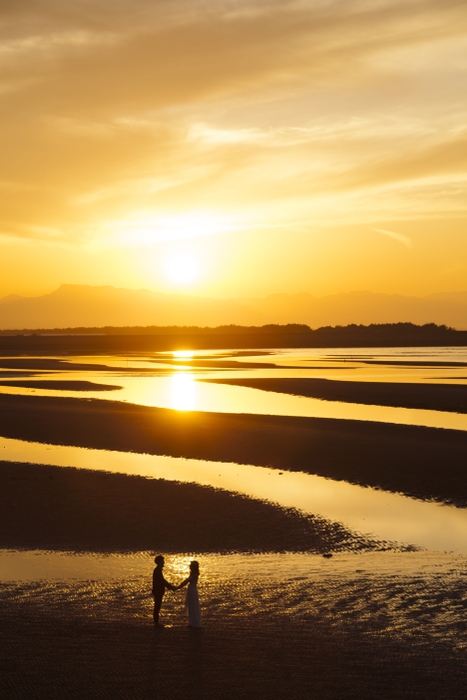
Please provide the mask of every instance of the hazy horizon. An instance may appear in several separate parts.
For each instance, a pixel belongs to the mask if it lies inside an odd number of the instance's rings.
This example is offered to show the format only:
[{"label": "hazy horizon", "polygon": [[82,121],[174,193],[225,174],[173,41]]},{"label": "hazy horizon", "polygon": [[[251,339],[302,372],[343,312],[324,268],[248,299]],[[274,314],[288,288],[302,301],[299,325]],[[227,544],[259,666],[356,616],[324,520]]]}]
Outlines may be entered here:
[{"label": "hazy horizon", "polygon": [[7,299],[16,297],[30,299],[51,295],[60,290],[93,288],[98,289],[112,289],[133,292],[143,291],[153,294],[191,296],[199,298],[214,298],[222,300],[243,300],[247,301],[253,298],[261,299],[284,296],[297,297],[310,296],[317,299],[334,296],[346,296],[362,294],[402,296],[420,298],[443,296],[467,295],[467,282],[464,289],[436,291],[426,293],[410,294],[376,292],[370,289],[362,288],[350,289],[340,292],[316,294],[306,290],[291,292],[284,289],[255,297],[238,295],[234,296],[210,295],[206,293],[192,293],[188,290],[182,288],[163,292],[143,286],[126,286],[115,284],[89,284],[73,282],[63,282],[42,291],[27,293],[7,292],[0,296],[0,302]]},{"label": "hazy horizon", "polygon": [[243,326],[261,326],[269,324],[305,324],[313,328],[325,326],[344,326],[355,323],[361,325],[408,322],[420,325],[434,323],[460,329],[467,329],[467,292],[434,294],[423,297],[415,297],[357,292],[316,297],[309,294],[279,294],[255,298],[218,299],[178,293],[174,294],[155,293],[144,289],[134,290],[109,286],[63,285],[48,294],[31,297],[9,295],[0,299],[0,330],[23,329],[122,326],[221,326],[233,324]]}]

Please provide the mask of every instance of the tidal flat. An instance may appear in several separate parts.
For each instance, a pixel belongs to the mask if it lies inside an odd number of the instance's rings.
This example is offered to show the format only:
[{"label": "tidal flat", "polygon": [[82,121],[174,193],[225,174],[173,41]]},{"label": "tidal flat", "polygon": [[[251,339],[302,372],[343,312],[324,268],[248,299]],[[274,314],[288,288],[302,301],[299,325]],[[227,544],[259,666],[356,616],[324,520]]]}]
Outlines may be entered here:
[{"label": "tidal flat", "polygon": [[192,556],[199,558],[202,576],[199,581],[204,629],[196,631],[186,627],[182,592],[166,593],[163,608],[164,629],[152,630],[150,589],[151,553],[140,553],[137,561],[128,566],[128,557],[100,558],[100,573],[89,556],[67,556],[79,563],[69,572],[50,552],[36,552],[40,562],[49,558],[59,573],[25,580],[16,572],[16,580],[0,583],[1,634],[0,645],[2,698],[116,697],[127,698],[226,698],[251,697],[259,700],[319,697],[329,699],[394,698],[460,700],[465,694],[467,627],[465,622],[466,560],[444,555],[435,560],[418,553],[410,554],[410,566],[400,560],[408,554],[375,553],[340,555],[330,559],[307,555],[205,555],[194,553],[167,557],[167,579],[176,583],[181,580]]},{"label": "tidal flat", "polygon": [[[467,634],[466,482],[467,431],[414,424],[287,414],[289,403],[278,413],[229,412],[230,393],[226,392],[221,411],[200,410],[193,391],[202,379],[247,382],[242,406],[246,405],[254,382],[269,382],[268,390],[286,398],[286,381],[349,391],[347,401],[377,399],[403,388],[406,397],[464,395],[465,350],[429,349],[421,350],[274,352],[269,354],[187,353],[94,357],[2,358],[0,370],[11,386],[0,386],[0,621],[4,632],[0,646],[0,696],[10,698],[114,697],[235,698],[403,698],[460,700],[465,695]],[[168,580],[182,580],[191,557],[200,560],[203,628],[199,633],[186,627],[181,593],[166,593],[163,611],[166,627],[155,632],[151,626],[150,580],[154,553],[166,554]],[[128,378],[140,385],[143,402],[130,403],[123,387]],[[347,396],[336,394],[318,400],[339,412]],[[173,403],[152,390],[173,380]],[[455,403],[426,407],[454,416]]]}]

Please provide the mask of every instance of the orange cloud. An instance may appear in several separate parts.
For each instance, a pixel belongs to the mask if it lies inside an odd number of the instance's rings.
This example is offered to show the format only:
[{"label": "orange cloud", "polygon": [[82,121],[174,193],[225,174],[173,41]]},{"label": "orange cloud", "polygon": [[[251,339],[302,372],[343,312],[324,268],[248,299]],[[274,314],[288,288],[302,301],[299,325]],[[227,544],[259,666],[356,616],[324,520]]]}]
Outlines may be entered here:
[{"label": "orange cloud", "polygon": [[280,231],[286,246],[317,227],[356,226],[393,232],[393,220],[424,220],[435,215],[449,220],[467,215],[467,138],[464,129],[465,52],[467,48],[467,17],[464,0],[384,0],[372,3],[365,0],[327,0],[306,3],[295,0],[120,0],[83,0],[76,4],[57,0],[3,0],[2,9],[0,72],[2,155],[0,166],[0,237],[73,246],[91,245],[135,221],[163,221],[167,218],[209,212],[220,220],[239,220],[238,236],[249,232],[252,247],[262,247],[267,232]]}]

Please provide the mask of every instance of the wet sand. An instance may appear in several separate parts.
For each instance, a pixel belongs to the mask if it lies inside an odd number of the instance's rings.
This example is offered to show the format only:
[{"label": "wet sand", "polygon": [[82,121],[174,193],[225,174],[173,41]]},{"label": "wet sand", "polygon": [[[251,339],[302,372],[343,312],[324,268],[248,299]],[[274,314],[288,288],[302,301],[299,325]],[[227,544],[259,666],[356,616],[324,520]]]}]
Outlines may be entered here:
[{"label": "wet sand", "polygon": [[349,532],[341,525],[228,492],[202,486],[140,477],[34,464],[0,462],[0,548],[48,549],[53,550],[100,552],[161,551],[233,552],[304,551],[321,553],[346,550],[383,549],[389,545],[373,543]]},{"label": "wet sand", "polygon": [[[464,700],[467,674],[466,570],[453,568],[451,574],[378,574],[360,570],[337,576],[332,568],[335,557],[329,559],[329,573],[319,580],[297,575],[284,580],[201,577],[200,588],[204,628],[199,632],[186,628],[181,593],[166,593],[162,615],[168,626],[154,633],[151,623],[150,558],[147,576],[108,581],[77,580],[0,583],[0,698],[10,700],[61,700],[65,698],[144,700],[239,700]],[[0,399],[0,432],[5,436],[56,443],[266,465],[280,469],[300,470],[440,498],[467,502],[465,475],[467,436],[459,432],[334,420],[176,412],[97,400],[2,395]],[[0,462],[0,546],[99,552],[155,550],[167,553],[287,550],[325,552],[371,546],[334,524],[211,488],[73,469]]]},{"label": "wet sand", "polygon": [[41,389],[57,391],[75,391],[79,392],[100,391],[113,391],[121,389],[123,387],[116,385],[101,384],[90,381],[68,380],[26,380],[24,381],[0,381],[0,386],[22,388]]},{"label": "wet sand", "polygon": [[70,360],[62,359],[36,357],[24,357],[11,358],[0,358],[0,367],[15,370],[19,369],[26,370],[48,370],[77,371],[81,370],[88,371],[102,371],[115,369],[104,364],[92,363],[84,363],[74,362]]},{"label": "wet sand", "polygon": [[[163,699],[236,700],[240,698],[267,700],[464,700],[467,669],[465,646],[454,641],[465,638],[465,628],[446,614],[447,607],[465,594],[465,582],[455,579],[448,585],[434,577],[398,577],[374,578],[359,574],[341,580],[330,573],[328,580],[320,581],[208,580],[199,579],[204,628],[200,632],[186,628],[181,593],[166,593],[162,614],[167,627],[154,632],[151,626],[151,600],[148,596],[151,568],[148,561],[148,577],[127,580],[50,582],[0,585],[0,697],[10,700],[71,698],[143,700]],[[442,621],[440,635],[429,623],[438,618]]]},{"label": "wet sand", "polygon": [[[79,371],[90,372],[94,371],[111,373],[122,372],[126,374],[130,373],[141,373],[141,369],[133,367],[121,366],[115,366],[98,363],[82,363],[71,360],[50,358],[33,357],[19,358],[0,358],[0,368],[14,370],[29,370],[33,372],[56,371],[79,372]],[[153,370],[145,368],[143,372],[149,374],[152,372],[159,374],[165,372],[164,368],[158,368]],[[25,376],[18,373],[14,376]],[[118,360],[123,360],[120,356]],[[13,376],[10,372],[8,376]],[[0,376],[4,376],[2,372]]]},{"label": "wet sand", "polygon": [[[253,369],[285,369],[289,370],[291,366],[277,364],[269,361],[259,362],[247,362],[238,360],[207,359],[203,358],[191,358],[151,359],[150,362],[168,364],[177,367],[184,366],[188,366],[194,369],[236,369],[240,370]],[[309,366],[302,366],[294,365],[294,369],[309,369]]]},{"label": "wet sand", "polygon": [[426,499],[435,499],[463,506],[467,505],[467,481],[464,474],[467,461],[467,434],[463,432],[410,426],[328,419],[173,411],[104,400],[0,395],[0,432],[1,436],[49,443],[219,461],[258,465],[283,470],[299,471],[403,493]]},{"label": "wet sand", "polygon": [[[169,356],[160,355],[147,357],[146,361],[154,364],[155,372],[167,371],[158,365],[169,365],[173,367],[188,366],[193,368],[226,369],[236,369],[240,370],[251,369],[289,369],[289,366],[285,366],[266,361],[258,362],[224,359],[218,359],[214,356],[210,357],[174,357],[173,353]],[[47,358],[47,359],[31,357],[25,358],[0,358],[0,367],[12,369],[47,370],[78,371],[133,372],[141,372],[141,369],[123,366],[117,367],[111,365],[92,363],[86,364],[73,361]],[[309,369],[308,366],[300,367],[295,365],[294,369]],[[151,373],[151,368],[145,368],[144,372]],[[120,361],[126,359],[118,356]],[[129,356],[129,361],[135,358]],[[137,359],[144,359],[143,355]]]},{"label": "wet sand", "polygon": [[372,405],[467,413],[467,385],[381,382],[340,381],[310,378],[287,378],[227,379],[200,379],[199,381],[240,386],[262,390],[327,400]]}]

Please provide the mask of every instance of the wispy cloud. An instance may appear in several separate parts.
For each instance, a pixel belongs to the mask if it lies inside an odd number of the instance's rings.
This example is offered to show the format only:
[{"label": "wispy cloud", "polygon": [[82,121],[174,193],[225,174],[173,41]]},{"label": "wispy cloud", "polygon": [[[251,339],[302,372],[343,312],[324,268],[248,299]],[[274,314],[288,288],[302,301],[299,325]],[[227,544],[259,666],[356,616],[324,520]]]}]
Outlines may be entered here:
[{"label": "wispy cloud", "polygon": [[382,235],[389,237],[399,242],[409,248],[413,247],[413,242],[409,237],[399,233],[384,229],[372,228],[371,230]]},{"label": "wispy cloud", "polygon": [[[402,0],[322,0],[313,3],[296,0],[140,0],[82,0],[78,5],[57,0],[2,0],[0,86],[4,107],[0,116],[3,138],[0,177],[0,210],[10,232],[59,230],[71,240],[78,225],[91,231],[106,221],[125,220],[141,209],[154,212],[204,210],[261,210],[261,218],[276,221],[274,206],[290,212],[290,230],[306,208],[317,211],[316,198],[323,202],[321,220],[335,221],[338,213],[354,207],[368,226],[368,205],[356,201],[359,193],[373,188],[375,213],[369,221],[385,221],[388,199],[382,191],[432,175],[444,179],[438,190],[445,192],[450,175],[464,173],[467,153],[462,86],[465,82],[462,42],[467,30],[466,0],[418,0],[413,4]],[[412,192],[411,217],[426,206]],[[430,202],[444,209],[445,198],[430,195]],[[26,207],[21,191],[30,190]]]}]

